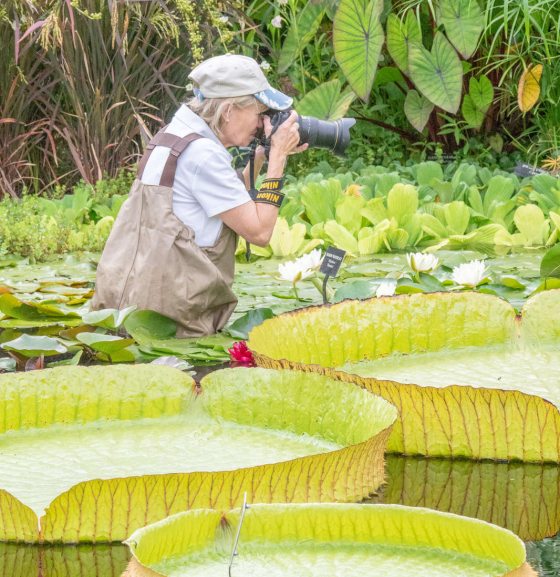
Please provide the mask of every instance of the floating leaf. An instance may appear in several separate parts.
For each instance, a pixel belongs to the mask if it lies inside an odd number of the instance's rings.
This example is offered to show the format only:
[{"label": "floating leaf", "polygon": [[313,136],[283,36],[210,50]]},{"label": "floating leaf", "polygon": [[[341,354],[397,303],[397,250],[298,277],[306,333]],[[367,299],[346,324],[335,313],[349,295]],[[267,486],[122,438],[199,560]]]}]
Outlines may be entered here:
[{"label": "floating leaf", "polygon": [[159,313],[149,310],[136,310],[129,315],[125,320],[124,325],[128,333],[133,337],[135,341],[141,344],[148,344],[153,340],[165,339],[175,336],[176,332],[177,326],[175,321]]},{"label": "floating leaf", "polygon": [[26,357],[51,356],[66,353],[67,349],[61,342],[53,338],[45,336],[35,336],[24,334],[14,340],[6,342],[0,345],[4,350],[18,352]]},{"label": "floating leaf", "polygon": [[367,101],[372,87],[384,38],[379,16],[384,3],[380,0],[340,0],[333,24],[333,41],[335,58],[353,90],[363,101]]},{"label": "floating leaf", "polygon": [[540,93],[540,81],[542,74],[543,68],[542,64],[528,66],[523,73],[520,78],[518,86],[518,106],[522,112],[527,112],[533,108],[539,99]]},{"label": "floating leaf", "polygon": [[0,539],[38,541],[39,518],[42,541],[71,542],[122,540],[136,528],[188,508],[215,507],[223,510],[241,503],[245,491],[252,502],[327,500],[332,501],[354,501],[368,495],[383,482],[383,452],[396,412],[389,403],[349,384],[297,372],[239,368],[215,372],[201,380],[201,394],[196,394],[191,377],[170,367],[147,365],[112,367],[67,367],[1,376],[0,383],[0,433],[3,449],[0,456]]},{"label": "floating leaf", "polygon": [[134,339],[127,339],[117,336],[91,332],[82,332],[76,335],[76,339],[94,350],[102,352],[110,355],[127,347],[134,343]]},{"label": "floating leaf", "polygon": [[67,312],[58,307],[52,305],[33,302],[25,302],[19,299],[12,294],[7,293],[0,296],[0,311],[11,318],[27,321],[41,321],[39,322],[52,321],[63,322],[67,324],[70,322],[79,322],[80,316],[74,312]]},{"label": "floating leaf", "polygon": [[463,74],[461,63],[457,54],[441,32],[436,32],[431,52],[420,45],[412,44],[409,50],[409,66],[411,77],[417,87],[432,103],[448,112],[455,114],[459,107],[461,99]]},{"label": "floating leaf", "polygon": [[[549,372],[557,365],[556,352],[544,348],[545,344],[557,345],[560,338],[560,291],[545,291],[529,300],[523,310],[522,337],[518,336],[518,323],[513,307],[497,297],[469,292],[402,295],[388,299],[348,301],[327,307],[317,307],[279,316],[264,323],[251,332],[248,344],[259,366],[291,368],[308,371],[319,371],[357,384],[382,396],[398,407],[400,420],[389,442],[388,451],[399,453],[544,462],[560,462],[560,402],[556,377]],[[417,384],[418,366],[413,367],[404,385],[380,372],[379,378],[356,376],[363,362],[377,363],[382,361],[403,367],[416,359],[426,358],[427,381]],[[487,377],[482,383],[475,382],[473,373],[462,385],[458,369],[450,369],[437,381],[433,378],[439,356],[451,360],[454,356]],[[509,382],[486,370],[484,355],[490,360],[495,349],[494,363],[503,354],[502,370],[513,369],[524,378]],[[543,372],[542,378],[524,379],[537,366],[535,346],[543,351],[538,366]],[[477,365],[471,360],[478,354]]]},{"label": "floating leaf", "polygon": [[124,321],[137,307],[134,305],[121,310],[115,309],[103,309],[85,313],[82,317],[83,322],[89,325],[98,326],[113,330],[118,328],[122,325]]},{"label": "floating leaf", "polygon": [[238,318],[225,329],[226,332],[233,337],[237,338],[246,339],[250,331],[253,328],[266,320],[275,317],[274,312],[269,308],[257,308],[249,311],[245,314]]},{"label": "floating leaf", "polygon": [[[235,560],[235,568],[240,575],[286,574],[291,572],[308,575],[325,575],[325,566],[344,567],[344,574],[354,575],[381,574],[388,577],[403,575],[403,565],[420,568],[423,575],[439,574],[445,566],[445,574],[473,574],[498,575],[521,566],[525,561],[525,548],[520,539],[505,529],[477,520],[429,510],[390,505],[328,504],[268,505],[255,504],[243,512],[242,552]],[[240,525],[241,510],[237,509],[224,513],[218,510],[206,510],[181,513],[135,532],[127,541],[136,559],[159,574],[170,575],[219,577],[229,563],[235,540],[234,528]],[[333,569],[326,574],[332,575],[343,574]]]},{"label": "floating leaf", "polygon": [[551,277],[560,278],[560,244],[552,248],[547,251],[543,257],[541,262],[540,269],[540,277]]}]

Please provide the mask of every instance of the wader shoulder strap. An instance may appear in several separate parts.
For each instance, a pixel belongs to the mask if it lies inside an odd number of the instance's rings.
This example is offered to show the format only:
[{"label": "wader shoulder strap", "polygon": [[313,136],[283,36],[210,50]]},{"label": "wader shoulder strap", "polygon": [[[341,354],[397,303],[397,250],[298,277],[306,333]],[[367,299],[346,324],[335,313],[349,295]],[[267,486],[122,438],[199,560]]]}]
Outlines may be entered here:
[{"label": "wader shoulder strap", "polygon": [[182,137],[160,131],[154,137],[148,145],[146,151],[141,160],[138,167],[138,178],[141,180],[145,167],[152,152],[156,146],[163,146],[171,149],[169,156],[163,169],[159,185],[172,188],[173,185],[178,158],[181,154],[188,146],[192,142],[203,137],[195,133]]}]

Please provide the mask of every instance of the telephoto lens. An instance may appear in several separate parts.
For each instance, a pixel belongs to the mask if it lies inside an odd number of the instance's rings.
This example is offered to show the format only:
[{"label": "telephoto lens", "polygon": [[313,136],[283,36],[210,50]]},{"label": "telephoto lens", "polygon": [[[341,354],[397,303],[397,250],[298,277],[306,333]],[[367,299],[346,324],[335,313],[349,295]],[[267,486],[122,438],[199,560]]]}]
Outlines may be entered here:
[{"label": "telephoto lens", "polygon": [[[350,129],[355,123],[355,119],[351,118],[344,118],[333,121],[321,120],[315,117],[298,115],[298,119],[300,140],[300,144],[308,143],[310,147],[327,149],[339,156],[343,156],[346,149],[350,141]],[[289,117],[291,110],[277,112],[271,115],[271,123],[274,129],[275,129]]]}]

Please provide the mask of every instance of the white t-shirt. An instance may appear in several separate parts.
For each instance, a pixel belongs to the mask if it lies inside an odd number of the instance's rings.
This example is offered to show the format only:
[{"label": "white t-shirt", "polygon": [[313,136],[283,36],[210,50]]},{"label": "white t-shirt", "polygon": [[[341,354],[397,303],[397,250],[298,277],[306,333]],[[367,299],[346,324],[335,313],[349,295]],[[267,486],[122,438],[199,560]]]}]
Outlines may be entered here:
[{"label": "white t-shirt", "polygon": [[[194,132],[204,137],[191,143],[185,151],[178,159],[173,190],[173,212],[182,222],[193,229],[196,243],[202,247],[214,246],[222,230],[223,222],[218,215],[250,201],[250,196],[231,165],[232,157],[206,123],[186,106],[182,105],[164,132],[183,137]],[[168,147],[158,146],[153,149],[140,180],[147,185],[158,185],[170,151]]]}]

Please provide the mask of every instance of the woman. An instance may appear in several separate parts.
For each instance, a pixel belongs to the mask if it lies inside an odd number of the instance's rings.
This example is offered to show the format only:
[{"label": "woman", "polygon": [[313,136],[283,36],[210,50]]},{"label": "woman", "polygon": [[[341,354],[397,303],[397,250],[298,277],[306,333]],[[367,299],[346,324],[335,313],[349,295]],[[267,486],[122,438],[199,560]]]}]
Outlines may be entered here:
[{"label": "woman", "polygon": [[[251,196],[248,191],[249,166],[243,172],[245,183],[241,182],[231,165],[232,158],[226,148],[236,146],[248,146],[260,130],[271,135],[270,119],[262,114],[268,110],[285,110],[291,106],[292,99],[271,87],[256,61],[241,55],[224,55],[205,60],[188,75],[194,84],[195,98],[179,109],[169,125],[152,139],[139,165],[138,174],[128,199],[122,207],[99,262],[93,308],[122,308],[133,305],[141,309],[152,309],[177,321],[177,337],[190,337],[212,334],[224,326],[238,301],[231,290],[234,273],[234,257],[238,234],[254,245],[266,246],[271,236],[283,196],[281,192],[284,169],[288,155],[306,150],[307,145],[299,146],[297,116],[295,112],[272,134],[266,178],[261,189]],[[259,173],[264,161],[264,151],[258,147],[255,160],[255,173]]]}]

